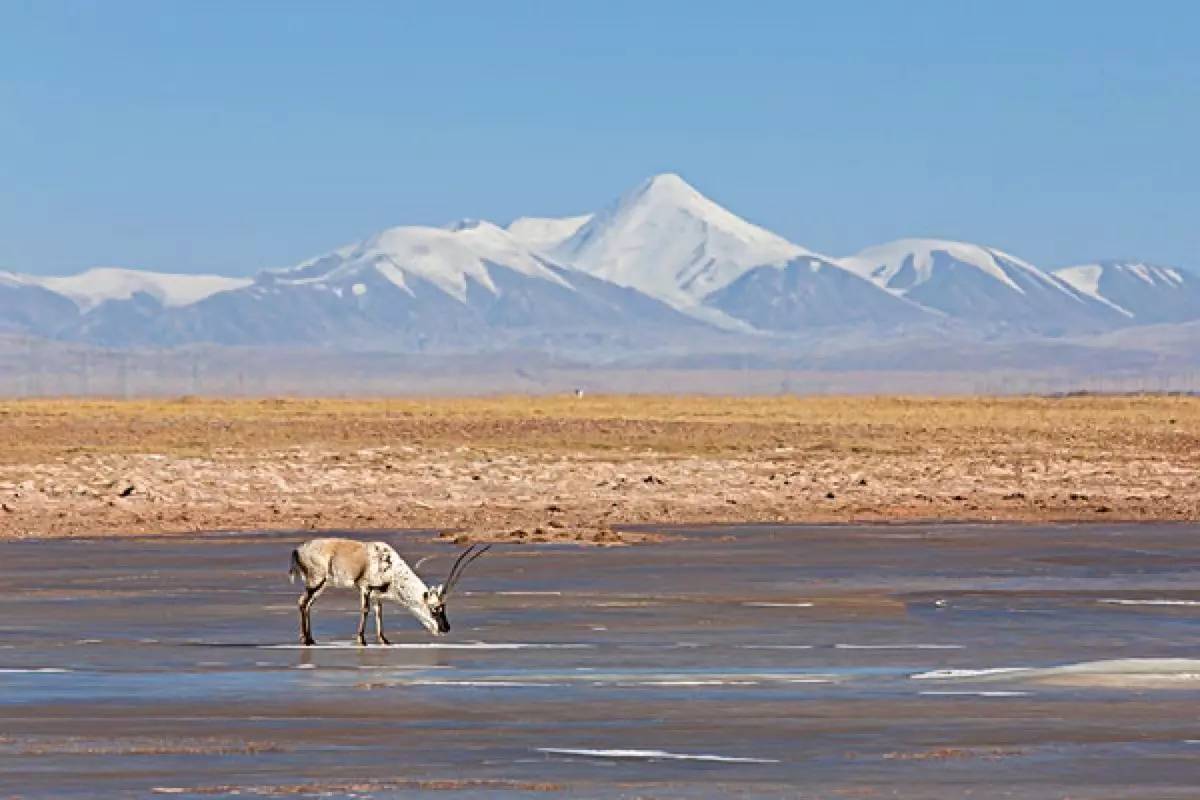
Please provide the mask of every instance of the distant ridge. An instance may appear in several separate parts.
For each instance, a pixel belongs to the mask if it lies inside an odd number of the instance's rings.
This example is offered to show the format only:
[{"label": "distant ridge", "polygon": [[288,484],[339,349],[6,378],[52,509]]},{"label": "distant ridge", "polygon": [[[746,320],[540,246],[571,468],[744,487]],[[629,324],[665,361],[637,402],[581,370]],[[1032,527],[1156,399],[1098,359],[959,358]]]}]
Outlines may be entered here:
[{"label": "distant ridge", "polygon": [[1130,260],[1110,260],[1059,269],[1055,274],[1081,292],[1112,306],[1138,324],[1185,322],[1200,319],[1200,278],[1192,273],[1170,267],[1158,266]]},{"label": "distant ridge", "polygon": [[[485,220],[461,220],[442,227],[398,225],[289,267],[261,271],[255,278],[176,274],[107,267],[60,278],[0,271],[0,332],[120,348],[210,344],[255,347],[300,346],[355,351],[484,353],[514,349],[578,353],[591,360],[666,352],[680,358],[770,351],[772,360],[820,344],[828,352],[863,345],[901,357],[919,358],[925,342],[941,339],[969,348],[972,341],[1022,341],[1102,334],[1143,326],[1200,322],[1200,277],[1178,269],[1130,260],[1093,262],[1049,272],[996,248],[941,239],[901,239],[841,259],[822,255],[739,217],[706,197],[676,173],[663,173],[646,179],[593,214],[558,217],[520,217],[504,228]],[[1152,341],[1173,342],[1179,339],[1157,330]]]},{"label": "distant ridge", "polygon": [[1003,251],[974,244],[934,239],[905,239],[869,248],[839,262],[848,270],[899,296],[969,324],[1056,335],[1106,329],[1126,321],[1116,308],[1080,291],[1063,279]]}]

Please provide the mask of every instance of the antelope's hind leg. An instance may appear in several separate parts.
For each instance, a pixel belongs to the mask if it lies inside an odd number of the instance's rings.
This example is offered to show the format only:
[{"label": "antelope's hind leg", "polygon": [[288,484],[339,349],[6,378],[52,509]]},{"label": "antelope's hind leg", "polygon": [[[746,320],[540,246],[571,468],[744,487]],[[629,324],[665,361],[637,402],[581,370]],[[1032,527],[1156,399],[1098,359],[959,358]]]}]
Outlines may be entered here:
[{"label": "antelope's hind leg", "polygon": [[360,615],[356,638],[356,642],[361,646],[366,646],[365,635],[365,630],[370,607],[371,588],[366,588],[361,591],[361,602]]},{"label": "antelope's hind leg", "polygon": [[383,629],[383,598],[382,594],[377,593],[374,601],[375,605],[375,614],[377,634],[377,640],[380,645],[389,645],[391,644],[384,634]]},{"label": "antelope's hind leg", "polygon": [[315,644],[311,631],[311,621],[310,610],[312,605],[325,587],[327,581],[323,580],[315,586],[306,586],[304,594],[300,598],[298,603],[300,618],[300,636],[302,644],[310,646]]}]

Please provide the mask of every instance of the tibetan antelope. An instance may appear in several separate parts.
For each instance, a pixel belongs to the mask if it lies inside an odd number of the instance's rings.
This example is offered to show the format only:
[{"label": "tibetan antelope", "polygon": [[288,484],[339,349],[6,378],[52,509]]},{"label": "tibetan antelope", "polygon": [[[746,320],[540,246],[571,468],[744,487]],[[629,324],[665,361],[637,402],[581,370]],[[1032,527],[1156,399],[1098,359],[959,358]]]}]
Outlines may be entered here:
[{"label": "tibetan antelope", "polygon": [[364,542],[340,538],[322,538],[306,541],[292,552],[289,579],[303,578],[305,585],[304,594],[299,598],[300,634],[302,644],[313,645],[310,614],[311,605],[328,586],[359,589],[361,599],[361,612],[356,639],[359,645],[366,645],[364,636],[368,612],[373,604],[375,610],[377,641],[381,644],[390,644],[383,631],[382,605],[384,598],[391,598],[408,609],[432,635],[441,636],[450,630],[444,605],[465,568],[489,549],[490,545],[477,548],[473,545],[458,555],[443,583],[429,587],[391,546],[383,542]]}]

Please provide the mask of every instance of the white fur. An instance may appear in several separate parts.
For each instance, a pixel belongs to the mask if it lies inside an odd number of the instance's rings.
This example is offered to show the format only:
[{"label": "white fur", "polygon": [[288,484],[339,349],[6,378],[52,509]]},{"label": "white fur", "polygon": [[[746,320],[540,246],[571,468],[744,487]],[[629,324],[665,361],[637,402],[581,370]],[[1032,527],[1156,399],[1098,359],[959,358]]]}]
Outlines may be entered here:
[{"label": "white fur", "polygon": [[[384,542],[363,542],[341,538],[321,538],[307,541],[294,551],[289,575],[293,581],[298,577],[304,580],[306,589],[299,600],[301,639],[305,644],[313,644],[309,611],[318,596],[329,586],[359,590],[362,602],[357,641],[363,645],[367,613],[373,605],[376,613],[377,640],[381,643],[389,643],[383,633],[382,600],[388,597],[403,606],[433,635],[440,636],[450,630],[445,615],[445,601],[455,579],[453,567],[445,584],[428,586],[391,546]],[[470,547],[454,564],[464,566],[487,549],[473,552]]]}]

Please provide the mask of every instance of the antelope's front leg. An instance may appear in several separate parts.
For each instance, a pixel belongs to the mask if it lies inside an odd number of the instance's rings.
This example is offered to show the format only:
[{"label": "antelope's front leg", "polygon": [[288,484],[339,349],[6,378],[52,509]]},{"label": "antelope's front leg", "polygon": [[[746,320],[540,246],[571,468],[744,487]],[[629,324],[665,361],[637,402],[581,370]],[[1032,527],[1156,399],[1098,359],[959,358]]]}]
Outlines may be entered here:
[{"label": "antelope's front leg", "polygon": [[365,630],[367,619],[370,609],[370,600],[371,590],[367,588],[361,591],[361,610],[359,623],[356,638],[357,643],[361,646],[365,646]]},{"label": "antelope's front leg", "polygon": [[306,586],[305,591],[298,603],[300,618],[300,636],[302,644],[310,646],[315,644],[311,631],[311,622],[310,609],[317,596],[322,592],[325,586],[324,580],[315,587]]},{"label": "antelope's front leg", "polygon": [[377,640],[380,645],[389,645],[391,644],[384,634],[383,629],[383,598],[382,594],[377,594],[375,600],[375,613],[377,633]]}]

